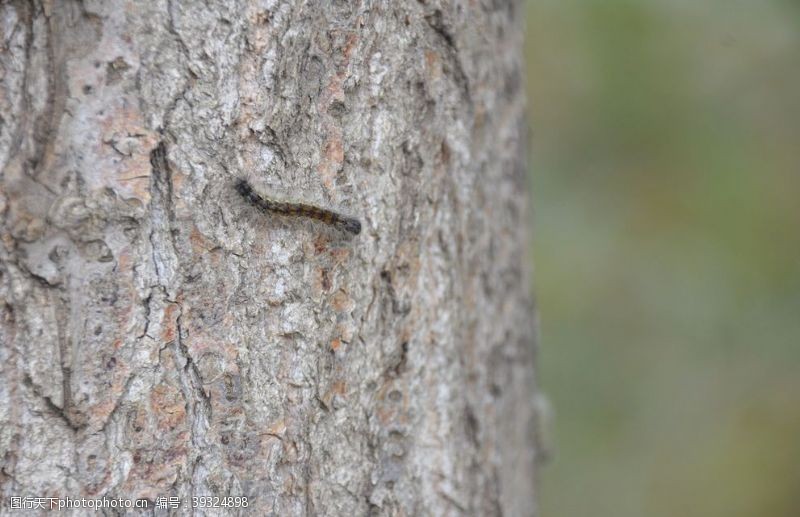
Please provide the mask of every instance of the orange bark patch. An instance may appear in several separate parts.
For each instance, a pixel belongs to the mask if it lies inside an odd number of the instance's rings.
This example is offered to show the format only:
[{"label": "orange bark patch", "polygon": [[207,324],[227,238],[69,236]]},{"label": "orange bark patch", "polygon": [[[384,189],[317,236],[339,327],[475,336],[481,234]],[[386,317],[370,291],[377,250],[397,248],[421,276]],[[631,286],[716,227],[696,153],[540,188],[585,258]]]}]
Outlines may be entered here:
[{"label": "orange bark patch", "polygon": [[348,35],[347,41],[345,45],[342,50],[343,55],[347,58],[349,64],[349,59],[352,53],[352,52],[356,45],[358,39],[356,33],[352,33]]},{"label": "orange bark patch", "polygon": [[431,50],[425,50],[425,58],[426,72],[430,79],[434,80],[440,78],[442,74],[441,66],[438,54]]},{"label": "orange bark patch", "polygon": [[177,318],[176,314],[178,309],[178,304],[169,304],[165,309],[165,324],[161,334],[162,343],[168,343],[173,341],[176,339],[177,331]]},{"label": "orange bark patch", "polygon": [[334,334],[338,336],[340,340],[344,343],[348,343],[352,342],[353,338],[353,325],[348,323],[341,323],[337,324],[334,330]]},{"label": "orange bark patch", "polygon": [[321,234],[315,238],[314,243],[314,251],[316,255],[318,255],[327,249],[328,243],[328,238]]},{"label": "orange bark patch", "polygon": [[344,395],[346,391],[346,383],[342,380],[338,380],[340,381],[335,382],[331,388],[331,393],[340,395]]},{"label": "orange bark patch", "polygon": [[346,391],[346,383],[341,380],[335,382],[322,398],[322,400],[326,406],[330,406],[334,396],[344,396]]},{"label": "orange bark patch", "polygon": [[343,149],[343,145],[341,140],[338,136],[333,139],[329,140],[325,152],[325,157],[332,162],[339,165],[343,162],[344,154]]},{"label": "orange bark patch", "polygon": [[318,170],[327,189],[333,188],[335,174],[339,171],[342,166],[344,157],[343,144],[341,138],[340,131],[336,128],[326,141],[322,159],[318,167]]},{"label": "orange bark patch", "polygon": [[267,432],[270,434],[281,436],[285,432],[287,428],[286,424],[284,420],[281,420],[274,423],[268,427]]},{"label": "orange bark patch", "polygon": [[159,430],[164,431],[173,429],[186,419],[185,407],[180,393],[177,389],[170,385],[162,383],[156,386],[150,394],[151,409],[157,420],[157,426]]},{"label": "orange bark patch", "polygon": [[349,258],[350,252],[348,248],[334,248],[329,251],[331,256],[335,261],[337,263],[341,263],[345,261]]},{"label": "orange bark patch", "polygon": [[189,238],[192,247],[192,251],[195,253],[202,251],[207,251],[213,247],[207,239],[203,235],[195,224],[192,228]]},{"label": "orange bark patch", "polygon": [[438,56],[435,51],[430,50],[426,50],[425,53],[425,58],[426,64],[428,67],[432,67],[435,63],[438,57]]},{"label": "orange bark patch", "polygon": [[352,301],[347,293],[339,289],[333,296],[332,305],[335,311],[340,313],[348,311],[352,308]]},{"label": "orange bark patch", "polygon": [[149,188],[151,171],[150,154],[158,142],[158,135],[146,128],[141,112],[127,103],[110,109],[107,116],[101,121],[101,135],[98,152],[98,157],[108,166],[105,170],[110,173],[99,179],[104,184],[110,186],[121,193],[124,198],[136,198],[148,205],[150,198]]}]

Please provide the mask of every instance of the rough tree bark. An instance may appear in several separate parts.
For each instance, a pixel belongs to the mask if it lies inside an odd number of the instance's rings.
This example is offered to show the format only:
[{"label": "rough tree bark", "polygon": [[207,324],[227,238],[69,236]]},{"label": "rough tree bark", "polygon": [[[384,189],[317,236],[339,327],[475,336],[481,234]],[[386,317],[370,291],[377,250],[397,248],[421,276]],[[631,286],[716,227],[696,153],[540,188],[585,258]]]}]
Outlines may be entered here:
[{"label": "rough tree bark", "polygon": [[[192,495],[248,496],[248,515],[318,515],[529,515],[534,513],[533,322],[525,260],[527,210],[521,50],[521,8],[517,2],[432,0],[415,2],[21,0],[0,2],[0,162],[2,166],[0,303],[0,485],[7,503],[10,496],[184,498],[181,514],[189,514]],[[355,238],[325,223],[256,211],[234,191],[235,178],[247,178],[258,191],[338,210],[360,218],[364,230]]]}]

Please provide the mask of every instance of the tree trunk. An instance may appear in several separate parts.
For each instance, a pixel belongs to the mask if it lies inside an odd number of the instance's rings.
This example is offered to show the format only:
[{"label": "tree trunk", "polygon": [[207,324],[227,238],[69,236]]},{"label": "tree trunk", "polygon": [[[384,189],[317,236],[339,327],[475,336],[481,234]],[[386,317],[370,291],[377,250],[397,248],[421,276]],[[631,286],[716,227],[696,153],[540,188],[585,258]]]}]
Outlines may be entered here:
[{"label": "tree trunk", "polygon": [[[0,484],[7,509],[11,496],[146,499],[151,509],[160,497],[180,497],[184,505],[171,513],[190,514],[196,496],[246,496],[247,510],[195,510],[198,514],[313,515],[529,515],[534,513],[533,319],[525,260],[527,211],[521,49],[521,7],[515,2],[360,2],[19,0],[0,4],[0,106],[1,222],[0,317]],[[244,178],[258,195],[335,210],[361,220],[361,234],[301,214],[259,209],[234,188]]]}]

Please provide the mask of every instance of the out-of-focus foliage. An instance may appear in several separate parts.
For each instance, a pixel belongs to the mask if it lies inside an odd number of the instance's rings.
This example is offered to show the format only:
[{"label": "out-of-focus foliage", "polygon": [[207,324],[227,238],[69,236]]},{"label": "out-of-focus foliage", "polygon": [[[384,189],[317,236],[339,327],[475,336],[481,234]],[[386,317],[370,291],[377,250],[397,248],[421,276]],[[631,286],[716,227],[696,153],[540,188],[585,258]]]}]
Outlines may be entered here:
[{"label": "out-of-focus foliage", "polygon": [[534,259],[541,322],[540,374],[555,409],[556,457],[541,473],[542,514],[547,517],[607,516],[612,517],[795,517],[800,515],[800,4],[787,0],[529,0],[527,55],[532,137],[531,168],[535,212]]}]

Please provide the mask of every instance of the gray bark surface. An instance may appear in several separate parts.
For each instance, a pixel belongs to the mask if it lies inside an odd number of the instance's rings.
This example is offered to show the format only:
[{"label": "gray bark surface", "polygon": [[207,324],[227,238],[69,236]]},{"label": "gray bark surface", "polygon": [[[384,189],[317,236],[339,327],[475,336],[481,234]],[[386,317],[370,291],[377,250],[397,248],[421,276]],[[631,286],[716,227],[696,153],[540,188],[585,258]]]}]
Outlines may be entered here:
[{"label": "gray bark surface", "polygon": [[[10,496],[61,497],[184,498],[180,515],[189,514],[192,496],[247,496],[252,515],[530,515],[534,513],[534,327],[526,261],[527,206],[520,4],[498,1],[357,2],[20,0],[0,3],[0,167],[0,479],[5,513]],[[354,237],[320,221],[259,212],[234,191],[236,178],[246,178],[258,192],[340,211],[360,219],[363,231]],[[195,511],[199,515],[232,515],[222,509]]]}]

